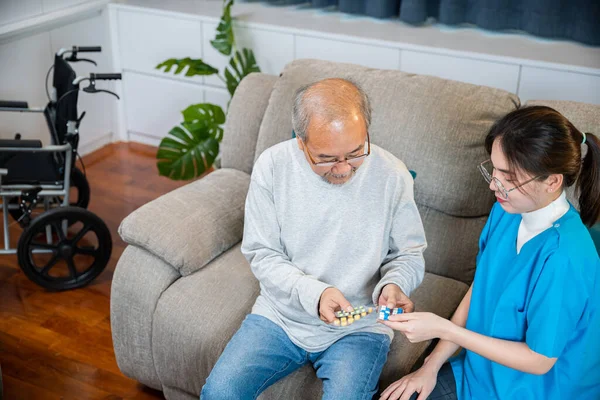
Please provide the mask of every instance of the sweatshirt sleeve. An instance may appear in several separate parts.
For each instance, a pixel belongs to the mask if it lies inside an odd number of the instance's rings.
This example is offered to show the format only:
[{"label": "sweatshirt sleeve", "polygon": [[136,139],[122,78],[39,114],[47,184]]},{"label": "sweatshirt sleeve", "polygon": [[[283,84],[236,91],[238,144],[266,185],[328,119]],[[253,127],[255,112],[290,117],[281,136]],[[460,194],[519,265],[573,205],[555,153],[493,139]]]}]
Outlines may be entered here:
[{"label": "sweatshirt sleeve", "polygon": [[427,246],[422,221],[414,200],[413,181],[407,170],[403,177],[403,183],[398,204],[393,214],[393,218],[389,240],[389,250],[380,269],[381,278],[375,288],[372,296],[374,305],[378,303],[378,299],[384,286],[391,283],[396,284],[408,296],[420,285],[423,279],[425,270],[423,253]]},{"label": "sweatshirt sleeve", "polygon": [[306,274],[293,264],[283,249],[272,189],[272,174],[264,160],[258,160],[253,173],[245,206],[244,232],[241,250],[250,264],[253,273],[259,281],[262,290],[267,291],[278,303],[319,318],[318,306],[321,295],[325,289],[331,286],[318,280],[314,277]]}]

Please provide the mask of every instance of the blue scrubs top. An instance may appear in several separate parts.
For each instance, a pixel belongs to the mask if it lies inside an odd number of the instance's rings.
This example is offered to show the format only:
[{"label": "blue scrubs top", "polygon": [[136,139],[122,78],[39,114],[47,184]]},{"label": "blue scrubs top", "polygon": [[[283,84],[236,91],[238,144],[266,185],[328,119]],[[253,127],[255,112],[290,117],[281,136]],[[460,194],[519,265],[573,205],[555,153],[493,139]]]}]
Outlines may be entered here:
[{"label": "blue scrubs top", "polygon": [[585,399],[600,400],[600,260],[594,244],[577,211],[572,207],[552,226],[524,244],[520,253],[516,253],[518,229],[522,218],[520,214],[509,214],[496,202],[482,233],[466,329],[488,336],[511,341],[524,342],[534,351],[545,356],[558,359],[552,369],[544,375],[535,375],[518,371],[486,359],[473,352],[464,350],[451,361],[459,399],[542,399],[546,400]]}]

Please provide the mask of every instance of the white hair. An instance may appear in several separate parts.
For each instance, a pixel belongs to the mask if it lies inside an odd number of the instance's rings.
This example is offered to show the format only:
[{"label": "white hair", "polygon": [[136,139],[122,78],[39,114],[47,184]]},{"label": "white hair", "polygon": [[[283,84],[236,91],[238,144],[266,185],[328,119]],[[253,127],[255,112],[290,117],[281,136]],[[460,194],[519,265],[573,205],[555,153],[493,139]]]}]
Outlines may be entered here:
[{"label": "white hair", "polygon": [[[292,124],[295,134],[305,142],[307,138],[307,131],[310,121],[312,115],[316,112],[323,116],[329,121],[339,118],[344,111],[349,108],[333,107],[325,109],[319,109],[315,110],[315,103],[309,90],[323,81],[313,83],[303,86],[296,91],[293,104],[292,117]],[[348,94],[346,100],[354,103],[362,115],[368,129],[371,122],[371,108],[370,101],[366,93],[355,83],[349,80],[339,78],[335,80],[343,81],[355,89],[357,93]]]}]

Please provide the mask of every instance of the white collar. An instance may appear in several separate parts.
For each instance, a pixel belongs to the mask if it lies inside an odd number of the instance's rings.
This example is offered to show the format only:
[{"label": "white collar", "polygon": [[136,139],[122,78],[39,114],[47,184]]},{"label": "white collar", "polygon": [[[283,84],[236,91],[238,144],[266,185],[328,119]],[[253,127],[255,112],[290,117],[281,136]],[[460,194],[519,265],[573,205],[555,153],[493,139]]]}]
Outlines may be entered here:
[{"label": "white collar", "polygon": [[570,206],[567,200],[565,191],[563,190],[559,197],[548,205],[540,209],[527,213],[522,213],[522,223],[527,230],[531,232],[539,231],[547,229],[549,227],[569,210]]}]

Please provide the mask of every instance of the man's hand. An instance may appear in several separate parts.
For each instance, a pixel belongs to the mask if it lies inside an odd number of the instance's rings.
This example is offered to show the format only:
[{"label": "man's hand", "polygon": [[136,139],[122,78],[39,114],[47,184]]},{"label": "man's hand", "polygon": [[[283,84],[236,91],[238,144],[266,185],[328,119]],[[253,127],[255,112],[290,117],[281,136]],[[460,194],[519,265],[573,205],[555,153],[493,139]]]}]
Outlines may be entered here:
[{"label": "man's hand", "polygon": [[402,291],[397,285],[393,284],[388,284],[384,286],[384,287],[379,297],[378,305],[384,305],[390,308],[402,308],[404,312],[410,312],[414,311],[414,304]]},{"label": "man's hand", "polygon": [[352,311],[353,307],[350,303],[338,289],[330,286],[329,288],[325,289],[321,295],[319,306],[319,313],[320,319],[327,323],[332,323],[336,318],[334,313],[341,310]]}]

